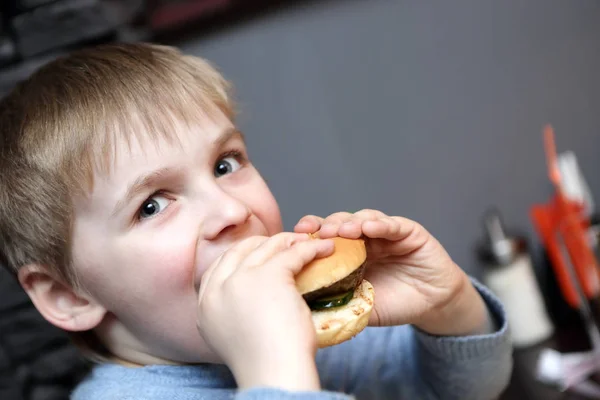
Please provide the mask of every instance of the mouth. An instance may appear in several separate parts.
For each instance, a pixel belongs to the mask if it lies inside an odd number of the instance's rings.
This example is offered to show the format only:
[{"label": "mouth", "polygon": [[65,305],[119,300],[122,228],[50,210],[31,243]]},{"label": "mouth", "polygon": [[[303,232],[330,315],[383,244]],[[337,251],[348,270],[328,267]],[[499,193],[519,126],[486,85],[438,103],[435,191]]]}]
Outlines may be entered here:
[{"label": "mouth", "polygon": [[[208,262],[199,262],[196,266],[194,273],[194,288],[197,294],[198,293],[200,286],[202,282],[202,278],[204,274],[214,262],[220,258],[226,252],[228,248],[225,248],[220,251],[214,252],[217,255],[214,257],[206,257],[212,261]],[[205,251],[208,252],[208,249]]]}]

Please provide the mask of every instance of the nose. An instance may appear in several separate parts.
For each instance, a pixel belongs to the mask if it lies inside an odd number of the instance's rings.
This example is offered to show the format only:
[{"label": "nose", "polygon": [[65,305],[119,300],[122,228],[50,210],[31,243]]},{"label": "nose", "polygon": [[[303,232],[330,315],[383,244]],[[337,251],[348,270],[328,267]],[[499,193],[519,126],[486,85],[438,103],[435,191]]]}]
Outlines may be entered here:
[{"label": "nose", "polygon": [[246,204],[238,198],[220,190],[218,196],[212,199],[206,218],[204,225],[204,237],[208,240],[213,240],[229,231],[233,231],[245,225],[251,216],[252,212]]}]

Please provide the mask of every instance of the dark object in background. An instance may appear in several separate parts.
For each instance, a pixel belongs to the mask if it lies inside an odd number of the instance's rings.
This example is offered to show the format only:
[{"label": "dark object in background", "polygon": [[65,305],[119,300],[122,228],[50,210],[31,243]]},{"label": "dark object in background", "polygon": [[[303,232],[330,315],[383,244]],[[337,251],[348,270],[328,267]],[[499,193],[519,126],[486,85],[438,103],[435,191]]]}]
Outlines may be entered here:
[{"label": "dark object in background", "polygon": [[[546,303],[547,309],[554,324],[558,326],[582,325],[581,318],[577,310],[571,307],[565,300],[556,277],[553,270],[550,258],[544,248],[540,247],[538,251],[538,259],[536,263],[536,270],[540,284]],[[590,300],[590,307],[596,324],[600,326],[600,298],[594,298]],[[600,232],[600,214],[595,214],[590,218],[592,231]],[[597,258],[600,259],[599,248],[598,243],[594,248]]]},{"label": "dark object in background", "polygon": [[0,67],[7,65],[13,62],[16,58],[16,51],[14,43],[4,30],[3,17],[0,13]]},{"label": "dark object in background", "polygon": [[10,1],[5,1],[2,8],[5,15],[11,17],[19,14],[53,2],[60,1],[58,0],[8,0]]},{"label": "dark object in background", "polygon": [[512,330],[512,343],[515,348],[524,348],[533,346],[550,338],[554,332],[554,327],[548,316],[542,293],[532,264],[532,260],[525,237],[513,234],[506,230],[500,211],[495,207],[491,207],[484,214],[482,220],[485,236],[479,248],[479,257],[484,267],[483,276],[483,283],[499,297],[505,307],[508,321]]},{"label": "dark object in background", "polygon": [[0,310],[0,399],[13,400],[67,400],[72,389],[85,375],[89,370],[90,365],[78,353],[75,347],[64,332],[54,327],[44,320],[14,278],[4,269],[0,267],[0,291],[1,295]]},{"label": "dark object in background", "polygon": [[548,312],[553,323],[557,326],[565,326],[578,325],[582,330],[583,327],[579,313],[576,309],[570,307],[564,298],[557,279],[554,273],[549,255],[542,246],[538,250],[536,266],[537,274]]},{"label": "dark object in background", "polygon": [[7,65],[13,62],[16,58],[16,51],[15,46],[13,42],[9,37],[5,36],[4,37],[0,31],[0,67]]},{"label": "dark object in background", "polygon": [[307,0],[255,0],[251,1],[233,0],[0,0],[0,25],[4,20],[4,32],[0,31],[0,98],[7,94],[16,83],[24,79],[42,65],[75,49],[95,44],[118,41],[128,42],[149,41],[168,44],[174,41],[180,41],[191,35],[196,36],[237,23],[274,10],[285,5]]},{"label": "dark object in background", "polygon": [[22,11],[25,5],[31,2],[22,0],[18,1],[10,0],[8,3],[13,5],[5,7],[10,11],[7,17],[10,31],[15,41],[18,54],[24,58],[30,57],[48,51],[110,34],[115,28],[114,24],[110,19],[101,1],[97,0],[62,0],[49,2],[40,0],[35,0],[30,3],[48,3]]},{"label": "dark object in background", "polygon": [[225,9],[232,5],[233,0],[147,0],[147,13],[148,23],[153,30],[160,30],[167,29],[187,23],[193,20]]}]

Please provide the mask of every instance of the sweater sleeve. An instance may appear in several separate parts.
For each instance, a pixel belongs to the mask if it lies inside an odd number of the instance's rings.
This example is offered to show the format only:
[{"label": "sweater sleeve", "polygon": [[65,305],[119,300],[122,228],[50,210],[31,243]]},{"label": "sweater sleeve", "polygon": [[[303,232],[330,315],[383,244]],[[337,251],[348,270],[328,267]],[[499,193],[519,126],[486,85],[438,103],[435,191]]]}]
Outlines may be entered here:
[{"label": "sweater sleeve", "polygon": [[512,354],[506,318],[501,305],[485,287],[473,281],[500,329],[491,334],[467,337],[434,337],[407,326],[380,328],[367,328],[353,339],[337,346],[320,350],[317,355],[317,362],[323,390],[319,392],[291,392],[273,388],[258,387],[245,390],[236,390],[234,378],[226,366],[206,364],[190,366],[157,365],[138,368],[130,368],[115,364],[96,365],[91,374],[72,392],[71,400],[120,400],[157,399],[197,400],[210,399],[261,400],[277,399],[286,400],[343,400],[364,399],[383,400],[416,399],[424,400],[437,399],[485,400],[497,397],[507,384],[512,366]]},{"label": "sweater sleeve", "polygon": [[504,309],[498,299],[484,286],[472,278],[473,284],[483,298],[498,329],[491,334],[461,337],[438,337],[429,335],[410,326],[367,328],[352,340],[331,348],[323,349],[317,356],[320,375],[324,389],[355,395],[358,399],[441,399],[482,400],[498,398],[508,383],[512,369],[512,350],[509,331]]},{"label": "sweater sleeve", "polygon": [[259,387],[238,392],[238,393],[234,399],[237,400],[355,400],[354,396],[347,395],[342,393],[329,391],[309,392],[292,392],[271,388],[263,388]]}]

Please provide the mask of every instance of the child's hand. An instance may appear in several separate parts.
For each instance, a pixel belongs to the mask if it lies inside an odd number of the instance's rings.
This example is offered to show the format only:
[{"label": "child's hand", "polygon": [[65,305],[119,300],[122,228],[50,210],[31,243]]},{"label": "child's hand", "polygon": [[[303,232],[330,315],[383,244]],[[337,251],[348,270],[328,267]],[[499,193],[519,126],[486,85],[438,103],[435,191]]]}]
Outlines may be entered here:
[{"label": "child's hand", "polygon": [[468,277],[452,260],[440,243],[420,225],[413,221],[400,217],[391,217],[374,210],[363,210],[353,214],[345,212],[333,214],[325,219],[314,216],[304,216],[295,227],[295,232],[310,233],[318,232],[321,238],[341,237],[358,238],[362,235],[366,238],[368,256],[365,277],[373,284],[375,291],[375,304],[370,319],[370,325],[393,325],[412,324],[429,333],[440,335],[463,335],[485,333],[491,330],[491,321],[484,302],[470,282]]},{"label": "child's hand", "polygon": [[231,248],[212,264],[203,276],[199,291],[198,316],[198,330],[207,343],[232,371],[239,387],[264,386],[275,386],[292,390],[319,390],[319,381],[314,358],[316,351],[316,337],[309,308],[295,286],[295,274],[313,259],[329,255],[333,250],[333,243],[329,240],[310,240],[307,234],[283,233],[270,237],[252,237],[242,241]]}]

